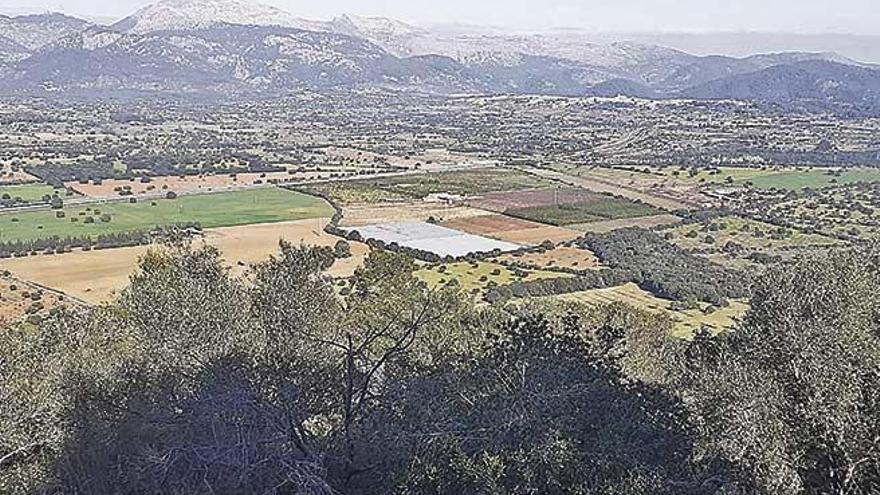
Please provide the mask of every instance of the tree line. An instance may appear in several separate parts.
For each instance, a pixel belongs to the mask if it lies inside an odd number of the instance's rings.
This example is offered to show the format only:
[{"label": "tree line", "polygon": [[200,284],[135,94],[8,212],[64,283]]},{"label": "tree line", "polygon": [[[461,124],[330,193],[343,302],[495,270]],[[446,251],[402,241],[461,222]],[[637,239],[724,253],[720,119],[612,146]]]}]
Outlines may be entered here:
[{"label": "tree line", "polygon": [[148,230],[134,230],[121,232],[92,235],[59,237],[54,236],[29,240],[19,240],[0,242],[0,259],[5,258],[44,254],[60,254],[72,251],[73,249],[94,250],[136,246],[149,244],[173,235],[180,235],[192,231],[201,231],[201,227],[198,223],[189,222]]},{"label": "tree line", "polygon": [[607,269],[575,273],[575,277],[565,277],[519,282],[504,286],[494,287],[487,292],[485,299],[490,302],[506,301],[512,298],[543,297],[618,286],[628,283],[635,283],[645,290],[659,297],[675,301],[701,301],[724,307],[730,298],[740,299],[748,297],[750,293],[749,275],[722,267],[712,262],[694,255],[668,242],[655,232],[639,228],[627,228],[604,234],[590,234],[572,243],[577,246],[592,251]]}]

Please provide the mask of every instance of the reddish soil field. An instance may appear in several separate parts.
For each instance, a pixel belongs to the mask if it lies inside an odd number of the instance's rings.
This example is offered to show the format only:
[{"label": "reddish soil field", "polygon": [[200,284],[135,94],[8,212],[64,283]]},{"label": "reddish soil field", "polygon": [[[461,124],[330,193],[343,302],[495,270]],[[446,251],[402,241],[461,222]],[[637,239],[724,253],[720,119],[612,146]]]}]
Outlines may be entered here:
[{"label": "reddish soil field", "polygon": [[[54,293],[35,286],[29,283],[9,277],[4,276],[0,278],[0,329],[24,319],[30,314],[45,316],[52,309],[64,303],[60,297]],[[36,293],[37,297],[30,297]]]},{"label": "reddish soil field", "polygon": [[252,186],[258,181],[266,183],[273,179],[284,181],[292,178],[289,174],[282,172],[264,174],[264,178],[257,173],[242,173],[235,176],[229,175],[175,176],[168,176],[152,177],[149,183],[142,183],[139,179],[129,180],[108,179],[97,185],[91,182],[83,184],[74,181],[65,183],[67,187],[87,197],[100,198],[120,197],[118,189],[129,188],[135,196],[147,194],[161,194],[168,191],[178,193],[211,192],[226,190],[238,187]]},{"label": "reddish soil field", "polygon": [[548,206],[558,204],[575,204],[586,203],[601,200],[603,196],[585,190],[574,188],[563,188],[559,189],[545,189],[525,191],[494,193],[486,194],[468,201],[471,206],[498,212],[503,212],[510,209]]},{"label": "reddish soil field", "polygon": [[471,234],[480,235],[486,235],[499,232],[529,229],[542,228],[547,226],[542,224],[526,220],[519,219],[502,215],[485,215],[468,218],[457,218],[443,223],[444,227],[460,230]]},{"label": "reddish soil field", "polygon": [[540,244],[546,241],[557,243],[569,241],[576,239],[582,235],[578,232],[561,227],[547,226],[539,228],[497,232],[486,236],[500,240],[517,244],[524,246],[532,246]]},{"label": "reddish soil field", "polygon": [[526,220],[500,215],[482,215],[468,218],[459,218],[444,222],[443,226],[471,234],[484,236],[525,246],[536,245],[548,240],[555,243],[572,240],[579,237],[579,233],[569,229],[550,226]]}]

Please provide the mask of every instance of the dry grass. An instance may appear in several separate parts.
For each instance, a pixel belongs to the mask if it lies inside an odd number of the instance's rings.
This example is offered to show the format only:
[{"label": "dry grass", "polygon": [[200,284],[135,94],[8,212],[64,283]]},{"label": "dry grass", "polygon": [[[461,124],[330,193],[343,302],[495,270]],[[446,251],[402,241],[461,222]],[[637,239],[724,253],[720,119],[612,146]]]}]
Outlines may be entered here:
[{"label": "dry grass", "polygon": [[555,243],[565,242],[576,239],[581,236],[579,232],[565,228],[549,226],[545,226],[537,228],[493,233],[491,237],[504,241],[526,246],[534,246],[542,243],[548,241]]},{"label": "dry grass", "polygon": [[341,226],[346,227],[357,227],[378,224],[402,222],[423,222],[432,217],[436,220],[442,222],[463,218],[468,218],[487,214],[485,211],[463,206],[450,206],[444,203],[424,201],[412,201],[404,202],[380,204],[363,204],[347,206],[343,209],[344,216]]},{"label": "dry grass", "polygon": [[526,270],[525,275],[521,276],[500,264],[489,262],[457,262],[459,263],[446,264],[429,267],[416,272],[416,276],[434,288],[453,284],[465,293],[475,295],[483,295],[490,287],[507,285],[517,282],[523,282],[564,277],[571,277],[569,275],[538,270]]},{"label": "dry grass", "polygon": [[2,167],[0,170],[0,185],[10,185],[30,183],[38,182],[40,179],[23,171],[14,170],[10,167]]},{"label": "dry grass", "polygon": [[706,328],[715,334],[731,329],[736,323],[748,310],[748,304],[743,301],[731,301],[729,306],[724,308],[711,308],[706,304],[701,304],[699,309],[680,311],[671,309],[672,302],[658,298],[640,288],[635,284],[627,284],[622,286],[605,289],[600,289],[557,296],[558,299],[598,305],[622,302],[643,310],[655,313],[668,315],[676,322],[673,333],[676,337],[688,339],[693,337],[696,332],[702,328]]},{"label": "dry grass", "polygon": [[500,261],[512,263],[519,263],[528,266],[538,268],[566,268],[578,270],[590,270],[600,268],[600,262],[593,252],[583,249],[572,247],[561,246],[541,253],[527,253],[515,255],[507,254],[496,258]]},{"label": "dry grass", "polygon": [[30,314],[45,315],[52,309],[64,303],[58,295],[15,279],[10,277],[2,276],[0,280],[0,328],[4,328],[25,318]]},{"label": "dry grass", "polygon": [[129,188],[135,196],[161,194],[165,192],[172,191],[178,194],[215,192],[233,190],[239,188],[261,184],[268,184],[273,181],[284,182],[322,178],[329,173],[310,172],[291,175],[285,172],[261,173],[241,173],[233,175],[166,176],[152,177],[148,183],[143,183],[139,179],[129,180],[108,179],[103,181],[98,185],[91,182],[85,185],[75,181],[65,183],[67,187],[85,196],[93,198],[113,198],[120,197],[119,189]]},{"label": "dry grass", "polygon": [[[130,275],[136,270],[139,259],[150,247],[141,246],[99,251],[77,252],[52,256],[38,256],[0,261],[0,267],[11,271],[18,276],[61,291],[91,303],[101,303],[112,299],[128,284]],[[243,273],[248,265],[265,259],[278,251],[278,244],[281,239],[297,244],[332,246],[340,239],[322,232],[326,220],[311,220],[212,229],[208,231],[203,242],[218,247],[236,274]],[[338,261],[329,271],[332,276],[350,276],[361,263],[370,249],[362,244],[352,243],[353,258]]]}]

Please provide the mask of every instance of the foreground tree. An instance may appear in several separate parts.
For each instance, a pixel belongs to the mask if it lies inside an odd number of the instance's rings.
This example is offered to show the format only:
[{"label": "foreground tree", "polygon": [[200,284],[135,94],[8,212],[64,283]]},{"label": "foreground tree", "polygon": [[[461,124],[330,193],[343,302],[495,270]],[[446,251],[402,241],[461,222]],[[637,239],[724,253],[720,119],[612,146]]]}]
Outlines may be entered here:
[{"label": "foreground tree", "polygon": [[214,249],[182,245],[144,256],[139,273],[117,303],[85,312],[57,314],[37,327],[19,326],[0,333],[0,493],[127,493],[160,494],[224,493],[311,494],[463,493],[682,494],[869,494],[878,492],[879,366],[877,258],[869,253],[847,253],[770,272],[756,289],[752,310],[738,330],[721,337],[700,336],[691,343],[666,338],[669,322],[620,305],[601,309],[551,304],[478,308],[455,292],[430,290],[412,274],[417,265],[405,256],[377,251],[342,288],[322,274],[334,261],[333,249],[282,245],[278,254],[244,278],[231,277]]},{"label": "foreground tree", "polygon": [[880,270],[874,253],[848,252],[821,258],[810,258],[770,272],[757,286],[751,311],[739,329],[720,339],[701,337],[681,355],[676,367],[680,378],[670,381],[670,387],[680,391],[693,410],[706,452],[723,456],[749,467],[765,494],[871,494],[880,492],[880,337],[878,306],[880,302]]},{"label": "foreground tree", "polygon": [[485,349],[477,357],[446,363],[416,377],[398,382],[382,405],[363,426],[380,433],[374,445],[374,458],[382,462],[384,479],[376,483],[389,493],[422,494],[426,493],[515,494],[547,493],[572,494],[716,493],[721,483],[706,474],[708,470],[692,464],[686,419],[676,401],[656,387],[628,381],[614,369],[590,357],[594,354],[577,335],[568,335],[539,316],[516,320],[484,340]]}]

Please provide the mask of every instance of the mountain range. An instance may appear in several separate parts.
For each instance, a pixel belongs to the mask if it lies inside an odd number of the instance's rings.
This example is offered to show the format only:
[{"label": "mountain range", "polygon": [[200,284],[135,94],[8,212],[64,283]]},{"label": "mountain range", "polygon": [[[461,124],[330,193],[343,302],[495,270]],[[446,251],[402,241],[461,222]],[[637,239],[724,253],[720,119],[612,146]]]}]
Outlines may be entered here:
[{"label": "mountain range", "polygon": [[594,43],[580,32],[520,34],[495,30],[422,28],[391,19],[344,15],[328,21],[306,20],[274,7],[234,0],[160,0],[107,27],[59,14],[0,17],[0,94],[82,93],[96,95],[140,93],[169,93],[189,95],[272,95],[305,88],[384,87],[446,93],[500,93],[655,98],[738,99],[805,108],[880,113],[880,68],[833,53],[783,52],[742,57],[698,56],[658,45],[629,42]]}]

